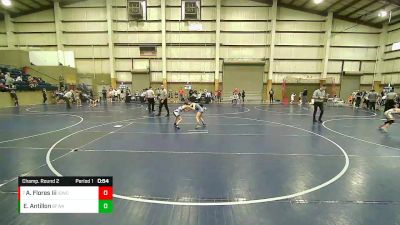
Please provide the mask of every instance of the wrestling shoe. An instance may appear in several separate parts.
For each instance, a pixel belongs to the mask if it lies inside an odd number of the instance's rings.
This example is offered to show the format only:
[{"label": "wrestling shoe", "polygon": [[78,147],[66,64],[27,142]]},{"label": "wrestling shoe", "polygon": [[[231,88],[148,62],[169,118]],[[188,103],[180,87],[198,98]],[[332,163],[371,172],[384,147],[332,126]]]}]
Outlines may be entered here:
[{"label": "wrestling shoe", "polygon": [[388,129],[384,127],[381,127],[379,128],[382,132],[387,133],[388,133]]}]

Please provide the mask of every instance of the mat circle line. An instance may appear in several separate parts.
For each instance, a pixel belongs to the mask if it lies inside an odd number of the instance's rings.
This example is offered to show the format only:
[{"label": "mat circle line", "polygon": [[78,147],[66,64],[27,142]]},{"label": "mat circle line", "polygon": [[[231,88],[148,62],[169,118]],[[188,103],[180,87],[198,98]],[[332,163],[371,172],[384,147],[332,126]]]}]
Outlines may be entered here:
[{"label": "mat circle line", "polygon": [[[334,133],[351,139],[359,141],[378,146],[386,148],[391,149],[398,151],[400,151],[400,148],[393,147],[381,144],[374,142],[369,141],[359,138],[348,135],[345,134],[333,129],[328,127],[326,124],[330,122],[336,121],[347,120],[352,119],[352,120],[356,119],[361,120],[374,120],[374,118],[342,118],[338,119],[335,119],[327,120],[322,123],[322,126],[326,129]],[[385,119],[384,121],[386,121]]]},{"label": "mat circle line", "polygon": [[[288,127],[293,129],[297,129],[315,135],[324,139],[331,143],[339,149],[342,153],[345,159],[344,165],[340,172],[335,176],[327,181],[321,184],[311,188],[298,192],[286,195],[274,197],[250,200],[235,201],[215,202],[182,202],[176,201],[156,200],[126,196],[118,194],[113,194],[114,199],[115,198],[137,202],[144,203],[164,205],[183,206],[226,206],[243,205],[256,204],[276,201],[289,199],[297,197],[316,191],[325,187],[333,183],[339,179],[345,174],[349,167],[349,157],[346,151],[338,144],[332,140],[324,136],[302,128],[300,128],[290,125],[270,121],[251,118],[236,117],[220,116],[222,117],[236,119],[243,119],[266,123],[271,123],[279,125]],[[109,123],[102,124],[87,128],[83,130],[75,132],[69,135],[62,138],[53,144],[49,149],[46,155],[46,162],[50,170],[57,176],[62,177],[63,175],[55,169],[52,163],[50,158],[52,150],[61,142],[66,139],[83,131],[102,126],[114,123],[122,122],[127,120],[117,121]]]},{"label": "mat circle line", "polygon": [[[273,113],[272,114],[280,115],[295,116],[312,116],[312,114],[290,113],[288,113],[275,111],[260,109],[259,107],[261,106],[254,106],[254,109],[261,111]],[[323,117],[339,118],[337,117],[348,118],[357,118],[374,117],[378,114],[374,113],[370,114],[372,115],[358,116],[345,115],[339,116],[325,116]],[[364,110],[362,110],[362,111],[365,112],[370,113],[372,113]]]},{"label": "mat circle line", "polygon": [[[42,115],[60,115],[67,116],[76,117],[80,119],[80,121],[72,125],[59,129],[58,129],[51,131],[46,132],[33,135],[31,135],[23,137],[12,139],[1,141],[0,140],[0,144],[5,143],[21,140],[27,139],[29,138],[36,137],[40,136],[57,132],[71,128],[76,126],[83,122],[84,118],[80,116],[72,114],[39,114]],[[22,114],[25,115],[31,115],[29,114]]]}]

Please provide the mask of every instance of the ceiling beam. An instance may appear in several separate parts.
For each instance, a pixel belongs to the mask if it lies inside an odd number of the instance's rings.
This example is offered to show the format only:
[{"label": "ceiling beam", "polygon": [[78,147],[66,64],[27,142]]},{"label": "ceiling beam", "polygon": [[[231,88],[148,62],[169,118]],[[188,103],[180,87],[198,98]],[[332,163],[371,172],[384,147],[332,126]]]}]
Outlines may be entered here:
[{"label": "ceiling beam", "polygon": [[343,6],[337,10],[335,10],[333,11],[337,14],[340,14],[343,10],[347,9],[353,5],[359,2],[361,0],[354,0],[350,2]]},{"label": "ceiling beam", "polygon": [[3,11],[9,13],[15,12],[16,13],[20,12],[20,10],[14,7],[4,7],[1,3],[0,6],[0,11]]},{"label": "ceiling beam", "polygon": [[356,13],[362,10],[363,10],[368,7],[374,4],[375,3],[379,3],[375,0],[371,0],[373,1],[368,2],[359,8],[343,15],[344,16],[351,16],[351,15]]},{"label": "ceiling beam", "polygon": [[286,8],[297,10],[299,10],[310,13],[320,15],[322,16],[327,15],[325,13],[317,10],[312,9],[304,8],[298,6],[285,3],[279,2],[278,1],[278,6],[280,6]]},{"label": "ceiling beam", "polygon": [[372,15],[372,13],[377,11],[381,9],[383,6],[382,6],[378,8],[377,8],[367,12],[368,13],[366,13],[362,15],[357,17],[356,19],[358,19],[358,20],[362,18],[363,17],[367,16]]},{"label": "ceiling beam", "polygon": [[38,5],[45,6],[49,5],[48,4],[44,4],[39,0],[29,0],[32,2]]},{"label": "ceiling beam", "polygon": [[19,0],[15,0],[13,1],[29,9],[36,8],[30,5],[25,3],[25,2]]},{"label": "ceiling beam", "polygon": [[[366,21],[366,22],[370,22],[377,19],[378,15],[377,14],[378,11],[379,13],[379,11],[384,9],[391,5],[391,3],[387,3],[389,4],[386,4],[370,12],[370,15],[374,15],[373,17],[371,19],[367,20]],[[376,14],[375,16],[374,14]]]},{"label": "ceiling beam", "polygon": [[[301,8],[297,6],[288,4],[286,3],[278,2],[278,6],[291,9],[297,10],[301,10],[301,11],[322,16],[327,16],[327,12],[325,11],[320,11],[312,9],[306,8]],[[380,24],[368,23],[365,22],[360,20],[354,19],[347,17],[334,14],[334,18],[340,19],[343,20],[350,22],[368,26],[376,28],[382,28],[382,26]]]},{"label": "ceiling beam", "polygon": [[400,14],[394,17],[392,17],[391,22],[390,21],[389,25],[397,24],[396,23],[400,22]]},{"label": "ceiling beam", "polygon": [[49,6],[44,6],[39,8],[27,10],[28,11],[23,11],[19,13],[12,13],[10,14],[13,18],[25,15],[31,14],[42,11],[48,10],[53,8],[53,5],[47,5]]},{"label": "ceiling beam", "polygon": [[[13,17],[17,17],[21,16],[38,12],[52,9],[54,8],[53,1],[51,1],[49,5],[46,5],[39,8],[33,9],[27,11],[23,11],[18,13],[11,13],[12,18]],[[66,6],[70,4],[72,4],[84,1],[85,0],[70,0],[68,1],[60,2],[60,5],[61,7]]]},{"label": "ceiling beam", "polygon": [[329,11],[343,0],[336,0],[336,1],[327,7],[324,11],[327,13]]},{"label": "ceiling beam", "polygon": [[386,1],[398,6],[400,6],[400,0],[386,0]]},{"label": "ceiling beam", "polygon": [[[389,11],[392,13],[392,17],[394,15],[399,11],[400,11],[400,7],[396,7],[398,8],[394,8],[391,10]],[[377,20],[378,18],[378,22],[376,23],[383,23],[389,18],[385,18],[381,17],[383,18],[378,17]],[[370,13],[365,13],[367,14],[360,16],[362,17],[367,15]]]},{"label": "ceiling beam", "polygon": [[[400,12],[399,14],[392,16],[391,20],[389,24],[392,24],[397,23],[397,20],[400,19]],[[400,7],[398,8],[397,8],[393,10],[392,11],[392,15],[399,11],[400,11]]]},{"label": "ceiling beam", "polygon": [[62,7],[68,5],[84,1],[86,0],[69,0],[67,1],[60,2],[60,6]]},{"label": "ceiling beam", "polygon": [[372,27],[377,28],[382,28],[382,25],[381,24],[371,23],[360,20],[347,17],[339,15],[335,15],[334,13],[334,18],[350,22],[358,24]]},{"label": "ceiling beam", "polygon": [[307,0],[298,7],[302,7],[302,8],[306,6],[309,2],[309,0]]}]

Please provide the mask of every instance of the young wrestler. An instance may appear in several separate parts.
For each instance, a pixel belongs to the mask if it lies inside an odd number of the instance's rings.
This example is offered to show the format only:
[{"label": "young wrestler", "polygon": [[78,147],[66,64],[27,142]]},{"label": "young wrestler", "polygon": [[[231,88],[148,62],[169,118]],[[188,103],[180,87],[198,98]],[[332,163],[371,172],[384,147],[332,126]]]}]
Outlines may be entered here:
[{"label": "young wrestler", "polygon": [[183,119],[182,120],[181,113],[184,111],[194,110],[189,106],[191,105],[187,102],[185,102],[184,105],[181,106],[174,110],[173,113],[176,118],[175,119],[174,126],[176,129],[180,129],[179,125]]},{"label": "young wrestler", "polygon": [[82,96],[82,92],[77,90],[76,90],[74,95],[77,106],[77,107],[81,107],[82,105],[82,100],[81,102]]},{"label": "young wrestler", "polygon": [[[196,103],[192,103],[191,102],[190,107],[197,112],[196,114],[196,118],[197,124],[195,128],[198,129],[202,127],[202,126],[205,127],[206,125],[203,118],[203,114],[206,109],[205,107],[203,108],[200,104]],[[201,121],[202,125],[201,127],[200,123]]]},{"label": "young wrestler", "polygon": [[388,110],[384,113],[384,114],[387,119],[387,120],[383,125],[379,127],[382,131],[387,133],[388,131],[388,129],[395,121],[393,114],[400,114],[400,108],[393,108]]}]

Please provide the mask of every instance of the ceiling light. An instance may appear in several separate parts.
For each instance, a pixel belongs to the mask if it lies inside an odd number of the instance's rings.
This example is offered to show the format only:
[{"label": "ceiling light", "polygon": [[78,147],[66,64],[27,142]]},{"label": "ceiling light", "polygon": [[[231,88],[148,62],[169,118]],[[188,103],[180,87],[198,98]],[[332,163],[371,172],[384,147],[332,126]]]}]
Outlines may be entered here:
[{"label": "ceiling light", "polygon": [[380,16],[378,17],[386,17],[388,14],[388,12],[383,10],[381,11],[380,11],[378,15]]},{"label": "ceiling light", "polygon": [[1,0],[1,1],[3,5],[9,7],[7,6],[11,6],[11,0]]},{"label": "ceiling light", "polygon": [[323,0],[314,0],[315,5],[316,4],[319,4],[323,2]]}]

